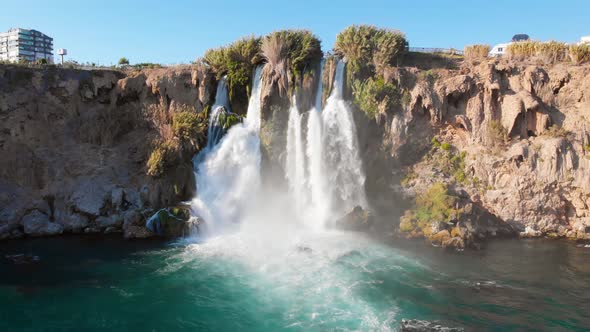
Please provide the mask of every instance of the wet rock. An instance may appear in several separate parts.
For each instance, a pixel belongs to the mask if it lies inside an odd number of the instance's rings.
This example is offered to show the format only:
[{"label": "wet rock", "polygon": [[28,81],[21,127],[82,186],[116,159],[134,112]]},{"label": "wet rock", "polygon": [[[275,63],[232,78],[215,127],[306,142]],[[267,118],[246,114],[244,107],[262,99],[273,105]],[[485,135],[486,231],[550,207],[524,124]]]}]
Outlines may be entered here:
[{"label": "wet rock", "polygon": [[87,234],[97,234],[101,232],[101,229],[97,227],[93,226],[92,226],[84,229],[84,233]]},{"label": "wet rock", "polygon": [[96,218],[96,226],[100,228],[105,228],[112,227],[121,228],[121,227],[123,223],[123,217],[122,217],[118,215],[112,215],[110,216],[103,216]]},{"label": "wet rock", "polygon": [[[151,232],[160,236],[175,237],[185,236],[190,233],[190,227],[198,226],[199,221],[194,219],[191,221],[190,214],[181,210],[171,209],[162,209],[158,211],[147,220],[145,225]],[[176,214],[172,212],[176,210]]]},{"label": "wet rock", "polygon": [[335,221],[334,227],[339,229],[355,231],[366,231],[370,230],[374,222],[374,218],[372,214],[368,211],[364,210],[361,206],[356,206],[353,210],[341,218]]},{"label": "wet rock", "polygon": [[30,236],[44,236],[55,235],[63,233],[63,226],[57,223],[51,222],[48,216],[39,211],[35,210],[23,217],[21,222],[23,226],[24,233]]},{"label": "wet rock", "polygon": [[125,192],[123,188],[116,188],[112,190],[111,195],[111,203],[113,208],[117,210],[120,209],[123,204],[125,196]]},{"label": "wet rock", "polygon": [[77,233],[83,232],[84,229],[89,226],[89,221],[87,217],[76,213],[72,213],[59,218],[56,222],[62,225],[64,229],[64,232],[68,232]]},{"label": "wet rock", "polygon": [[448,230],[443,230],[429,237],[429,241],[434,245],[436,246],[440,246],[446,241],[450,240],[451,236]]},{"label": "wet rock", "polygon": [[442,246],[443,248],[452,249],[464,249],[465,245],[464,241],[461,237],[455,236],[442,242]]},{"label": "wet rock", "polygon": [[146,238],[153,237],[155,234],[145,227],[139,226],[134,226],[132,225],[127,227],[123,230],[124,234],[124,238],[128,239],[139,238]]},{"label": "wet rock", "polygon": [[110,226],[105,229],[104,234],[107,234],[118,233],[122,232],[120,228],[115,227],[111,226]]},{"label": "wet rock", "polygon": [[402,319],[400,326],[400,331],[403,332],[461,332],[465,330],[461,328],[456,328],[446,327],[436,322],[425,321],[412,319],[410,320]]}]

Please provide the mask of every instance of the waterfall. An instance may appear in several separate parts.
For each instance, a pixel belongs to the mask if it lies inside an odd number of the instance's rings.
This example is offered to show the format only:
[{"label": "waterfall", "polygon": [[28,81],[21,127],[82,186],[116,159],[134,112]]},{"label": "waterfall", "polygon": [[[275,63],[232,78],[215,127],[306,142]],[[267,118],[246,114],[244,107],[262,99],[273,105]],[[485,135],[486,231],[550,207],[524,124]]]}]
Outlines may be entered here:
[{"label": "waterfall", "polygon": [[207,139],[207,150],[211,150],[221,139],[225,132],[224,127],[218,122],[222,116],[222,114],[226,114],[230,112],[230,106],[228,93],[227,78],[224,76],[219,82],[217,88],[215,102],[212,108],[212,112],[209,118],[209,123]]},{"label": "waterfall", "polygon": [[205,231],[210,234],[215,233],[228,226],[238,222],[240,217],[251,202],[252,198],[257,194],[260,182],[260,165],[261,159],[259,134],[260,124],[261,67],[256,69],[253,81],[253,85],[246,118],[243,123],[232,126],[218,144],[208,151],[196,167],[197,177],[197,195],[192,202],[193,213],[205,219]]},{"label": "waterfall", "polygon": [[322,123],[321,112],[323,87],[322,78],[324,61],[322,60],[319,70],[319,76],[315,106],[309,113],[307,126],[306,149],[306,155],[308,163],[308,167],[307,172],[309,176],[308,187],[310,197],[312,212],[317,219],[320,225],[324,223],[328,213],[330,204],[330,198],[327,192],[325,182],[326,176],[324,169],[322,142]]},{"label": "waterfall", "polygon": [[356,129],[351,110],[343,99],[344,75],[345,63],[341,59],[337,65],[333,90],[327,101],[322,113],[323,156],[325,175],[329,184],[328,195],[332,200],[330,206],[331,212],[339,215],[358,205],[366,207],[367,203],[364,189],[365,177],[360,157]]},{"label": "waterfall", "polygon": [[305,163],[305,156],[303,150],[303,143],[301,131],[301,122],[302,116],[298,109],[295,97],[293,95],[292,104],[289,110],[289,116],[287,134],[287,153],[286,176],[289,183],[289,188],[291,193],[294,197],[298,211],[302,211],[305,206],[307,194],[306,194]]}]

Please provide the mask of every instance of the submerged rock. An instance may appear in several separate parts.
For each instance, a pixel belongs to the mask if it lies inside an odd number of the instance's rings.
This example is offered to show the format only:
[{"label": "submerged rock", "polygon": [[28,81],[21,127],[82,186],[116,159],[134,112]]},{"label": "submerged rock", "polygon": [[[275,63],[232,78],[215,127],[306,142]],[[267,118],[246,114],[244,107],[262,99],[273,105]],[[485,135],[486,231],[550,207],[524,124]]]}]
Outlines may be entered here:
[{"label": "submerged rock", "polygon": [[420,320],[416,320],[412,319],[410,320],[402,319],[400,326],[400,331],[403,332],[461,332],[465,330],[462,328],[456,328],[446,327],[441,325],[436,322],[432,322]]},{"label": "submerged rock", "polygon": [[366,231],[370,230],[374,222],[374,218],[371,212],[365,210],[360,206],[356,206],[353,210],[345,215],[341,218],[335,221],[334,227],[345,230],[358,231]]}]

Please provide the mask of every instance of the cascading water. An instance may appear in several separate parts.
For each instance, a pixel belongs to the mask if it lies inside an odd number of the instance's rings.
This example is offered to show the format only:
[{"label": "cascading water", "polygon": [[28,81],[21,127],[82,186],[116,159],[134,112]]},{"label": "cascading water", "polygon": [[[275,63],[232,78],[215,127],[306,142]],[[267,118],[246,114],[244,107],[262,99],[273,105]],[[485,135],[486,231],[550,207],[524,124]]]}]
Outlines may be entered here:
[{"label": "cascading water", "polygon": [[230,106],[229,99],[227,82],[227,78],[224,76],[219,82],[217,87],[216,96],[215,102],[212,108],[212,113],[209,118],[209,123],[207,140],[207,150],[211,150],[221,139],[225,133],[224,127],[220,124],[220,118],[222,114],[227,113],[231,111]]},{"label": "cascading water", "polygon": [[257,68],[254,76],[252,92],[246,118],[243,123],[233,125],[219,143],[208,150],[196,167],[198,196],[192,200],[192,207],[195,214],[205,219],[206,232],[216,233],[223,227],[237,222],[243,212],[250,204],[253,197],[252,192],[256,192],[260,182],[260,164],[261,160],[260,147],[260,142],[258,134],[260,127],[260,90],[261,68]]},{"label": "cascading water", "polygon": [[291,193],[294,197],[297,211],[302,211],[305,207],[307,195],[306,190],[305,167],[305,158],[303,150],[303,142],[301,132],[301,120],[302,116],[298,109],[295,97],[293,95],[292,105],[289,110],[289,115],[287,137],[287,153],[286,176],[289,183],[289,188]]},{"label": "cascading water", "polygon": [[341,59],[337,65],[334,82],[333,90],[322,113],[323,156],[325,173],[329,185],[328,192],[332,200],[330,205],[331,213],[341,214],[352,209],[356,205],[367,206],[366,198],[364,189],[365,177],[359,153],[357,135],[352,112],[343,98],[344,75],[345,63]]}]

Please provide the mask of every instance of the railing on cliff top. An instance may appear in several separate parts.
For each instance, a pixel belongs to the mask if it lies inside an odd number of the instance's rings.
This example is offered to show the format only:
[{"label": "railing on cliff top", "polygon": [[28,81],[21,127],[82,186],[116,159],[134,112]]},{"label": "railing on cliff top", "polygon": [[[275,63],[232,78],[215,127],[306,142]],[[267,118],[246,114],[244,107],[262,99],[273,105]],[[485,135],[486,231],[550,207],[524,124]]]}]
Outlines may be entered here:
[{"label": "railing on cliff top", "polygon": [[410,52],[427,53],[440,53],[454,55],[463,55],[463,51],[451,48],[434,48],[414,47],[410,47],[409,50]]}]

